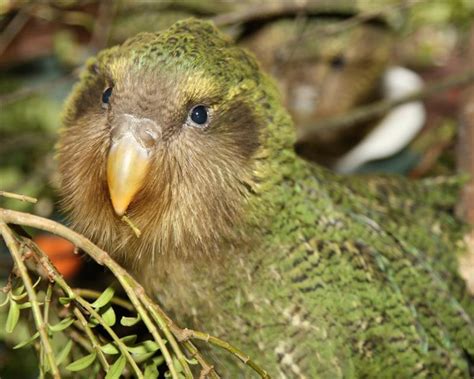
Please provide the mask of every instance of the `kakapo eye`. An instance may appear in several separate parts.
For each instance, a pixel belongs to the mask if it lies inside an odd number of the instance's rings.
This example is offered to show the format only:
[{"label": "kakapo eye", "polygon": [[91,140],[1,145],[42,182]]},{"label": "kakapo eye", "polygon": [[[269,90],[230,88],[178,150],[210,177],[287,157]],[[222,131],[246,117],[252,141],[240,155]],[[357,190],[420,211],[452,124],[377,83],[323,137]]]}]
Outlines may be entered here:
[{"label": "kakapo eye", "polygon": [[110,97],[112,93],[112,87],[109,87],[105,89],[102,95],[102,103],[104,104],[108,104],[110,99]]},{"label": "kakapo eye", "polygon": [[191,124],[199,127],[203,127],[207,125],[209,120],[209,111],[207,107],[203,105],[198,105],[193,107],[190,111],[188,116],[188,120]]}]

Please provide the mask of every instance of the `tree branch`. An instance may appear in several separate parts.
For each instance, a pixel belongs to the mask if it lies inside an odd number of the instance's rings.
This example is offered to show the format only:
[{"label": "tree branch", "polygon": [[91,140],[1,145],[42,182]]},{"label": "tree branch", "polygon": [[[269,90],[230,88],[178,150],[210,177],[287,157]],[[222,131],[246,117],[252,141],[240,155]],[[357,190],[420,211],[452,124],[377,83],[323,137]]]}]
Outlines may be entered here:
[{"label": "tree branch", "polygon": [[384,100],[365,106],[360,107],[341,116],[330,117],[305,128],[298,133],[298,142],[304,142],[312,139],[319,133],[325,130],[329,130],[333,131],[338,129],[342,130],[350,127],[356,124],[369,121],[374,118],[382,116],[396,107],[411,102],[421,100],[452,88],[463,86],[474,83],[474,70],[469,70],[460,74],[454,75],[427,86],[421,90],[412,93],[397,99],[388,100]]},{"label": "tree branch", "polygon": [[26,265],[24,264],[22,255],[13,233],[4,221],[0,220],[0,232],[7,246],[10,251],[21,278],[24,284],[30,301],[32,305],[32,311],[36,327],[39,334],[52,375],[55,379],[60,377],[59,370],[57,366],[47,332],[47,327],[42,316],[35,290],[27,271]]}]

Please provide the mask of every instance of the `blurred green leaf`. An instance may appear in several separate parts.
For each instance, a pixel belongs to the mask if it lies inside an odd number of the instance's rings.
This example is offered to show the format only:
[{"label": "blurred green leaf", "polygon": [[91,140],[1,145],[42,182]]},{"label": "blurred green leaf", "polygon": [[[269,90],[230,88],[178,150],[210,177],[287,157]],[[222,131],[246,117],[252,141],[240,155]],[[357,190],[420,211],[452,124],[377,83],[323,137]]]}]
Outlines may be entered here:
[{"label": "blurred green leaf", "polygon": [[86,368],[91,365],[94,361],[96,357],[96,353],[94,352],[75,361],[66,366],[66,369],[70,371],[80,371]]},{"label": "blurred green leaf", "polygon": [[102,317],[107,326],[112,326],[115,324],[116,320],[116,316],[114,310],[112,306],[110,306],[102,315]]},{"label": "blurred green leaf", "polygon": [[112,287],[108,287],[91,305],[95,308],[98,309],[108,304],[113,297],[114,295],[114,290]]},{"label": "blurred green leaf", "polygon": [[6,322],[6,332],[8,333],[12,333],[16,326],[18,322],[20,314],[20,309],[18,305],[15,301],[11,300],[10,302],[10,306]]},{"label": "blurred green leaf", "polygon": [[19,349],[28,345],[29,345],[35,340],[39,337],[39,332],[36,332],[35,334],[28,339],[14,346],[13,349]]},{"label": "blurred green leaf", "polygon": [[126,326],[132,326],[138,323],[141,319],[140,315],[137,315],[137,317],[129,317],[123,316],[120,321],[121,325]]},{"label": "blurred green leaf", "polygon": [[101,346],[100,349],[106,354],[110,355],[114,355],[119,353],[119,349],[116,347],[114,343],[108,343],[108,344]]},{"label": "blurred green leaf", "polygon": [[54,325],[49,325],[49,329],[53,332],[56,332],[61,331],[65,329],[71,325],[74,321],[75,320],[69,317],[64,319],[58,323]]},{"label": "blurred green leaf", "polygon": [[127,349],[129,352],[135,355],[147,354],[159,350],[159,347],[157,343],[151,340],[147,340],[137,345],[132,347],[128,346]]},{"label": "blurred green leaf", "polygon": [[126,364],[126,359],[123,355],[119,357],[109,369],[106,376],[105,375],[105,379],[116,379],[120,378],[120,376],[124,369]]},{"label": "blurred green leaf", "polygon": [[60,365],[66,358],[69,354],[71,350],[73,343],[72,339],[71,341],[70,339],[58,355],[57,359],[57,364]]}]

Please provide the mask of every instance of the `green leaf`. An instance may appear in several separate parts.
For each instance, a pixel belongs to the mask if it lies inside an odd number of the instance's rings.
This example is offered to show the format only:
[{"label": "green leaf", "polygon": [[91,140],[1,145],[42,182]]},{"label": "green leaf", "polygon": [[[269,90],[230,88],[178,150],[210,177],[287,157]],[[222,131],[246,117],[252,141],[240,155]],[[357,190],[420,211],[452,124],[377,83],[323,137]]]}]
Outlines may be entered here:
[{"label": "green leaf", "polygon": [[80,371],[86,368],[91,365],[94,361],[96,357],[96,353],[94,352],[77,360],[71,363],[67,366],[66,367],[67,370],[72,371]]},{"label": "green leaf", "polygon": [[[101,349],[105,354],[114,355],[119,353],[119,350],[114,342],[112,342],[107,344],[100,347]],[[133,343],[137,340],[137,335],[130,335],[128,336],[123,337],[120,339],[126,346],[126,344]]]},{"label": "green leaf", "polygon": [[137,335],[130,335],[128,336],[122,337],[120,340],[125,344],[131,344],[135,343],[136,339],[137,339]]},{"label": "green leaf", "polygon": [[59,302],[63,305],[68,305],[73,299],[69,297],[59,297]]},{"label": "green leaf", "polygon": [[55,332],[61,331],[65,329],[71,325],[74,321],[75,320],[69,317],[64,319],[58,323],[54,325],[49,325],[49,327],[50,331]]},{"label": "green leaf", "polygon": [[6,322],[6,332],[8,333],[12,333],[16,326],[18,322],[20,314],[20,310],[18,305],[14,300],[10,301],[10,306]]},{"label": "green leaf", "polygon": [[114,290],[112,287],[108,287],[91,305],[95,308],[98,309],[108,304],[113,297],[114,295]]},{"label": "green leaf", "polygon": [[99,324],[99,322],[95,317],[91,316],[89,320],[88,325],[92,328],[93,328]]},{"label": "green leaf", "polygon": [[178,374],[184,371],[182,366],[179,360],[178,360],[176,356],[173,356],[172,361],[173,359],[173,364]]},{"label": "green leaf", "polygon": [[102,315],[102,317],[106,325],[111,326],[112,326],[115,324],[116,320],[116,316],[112,306],[110,306]]},{"label": "green leaf", "polygon": [[153,359],[151,364],[145,367],[144,376],[145,379],[154,379],[158,377],[159,377],[159,372],[158,368],[164,361],[164,357],[160,355],[160,356],[157,357]]},{"label": "green leaf", "polygon": [[19,309],[24,309],[31,308],[32,306],[31,302],[24,302],[26,303],[19,304]]},{"label": "green leaf", "polygon": [[108,343],[108,344],[99,347],[105,354],[111,355],[114,355],[119,353],[119,349],[116,347],[114,343]]},{"label": "green leaf", "polygon": [[151,340],[147,340],[133,347],[127,346],[127,350],[131,353],[136,355],[145,354],[151,353],[156,351],[160,348],[159,347],[157,343]]},{"label": "green leaf", "polygon": [[14,346],[13,349],[19,349],[28,345],[29,345],[35,340],[39,337],[39,332],[36,332],[35,334],[25,341],[22,342]]},{"label": "green leaf", "polygon": [[25,288],[24,285],[20,285],[19,287],[13,289],[11,293],[12,293],[12,296],[21,296],[23,293],[26,294],[26,292],[24,292]]},{"label": "green leaf", "polygon": [[188,364],[193,365],[197,365],[198,363],[197,359],[195,358],[187,358],[185,355],[184,358],[188,363]]},{"label": "green leaf", "polygon": [[137,317],[129,317],[123,316],[120,321],[121,325],[126,326],[132,326],[138,323],[141,319],[140,315],[137,315]]},{"label": "green leaf", "polygon": [[58,355],[57,359],[57,364],[60,365],[66,358],[71,350],[73,343],[72,339],[71,341],[70,339],[65,346]]},{"label": "green leaf", "polygon": [[25,298],[27,295],[26,291],[25,293],[24,291],[23,293],[16,295],[13,293],[11,293],[11,298],[16,301],[18,302]]},{"label": "green leaf", "polygon": [[106,376],[105,375],[105,379],[119,379],[124,369],[126,364],[126,359],[123,355],[119,357],[109,369]]},{"label": "green leaf", "polygon": [[40,282],[42,278],[40,275],[34,284],[33,283],[33,288],[37,288],[36,287]]},{"label": "green leaf", "polygon": [[155,379],[159,377],[159,372],[157,368],[157,365],[153,364],[152,364],[145,367],[144,375],[144,379]]}]

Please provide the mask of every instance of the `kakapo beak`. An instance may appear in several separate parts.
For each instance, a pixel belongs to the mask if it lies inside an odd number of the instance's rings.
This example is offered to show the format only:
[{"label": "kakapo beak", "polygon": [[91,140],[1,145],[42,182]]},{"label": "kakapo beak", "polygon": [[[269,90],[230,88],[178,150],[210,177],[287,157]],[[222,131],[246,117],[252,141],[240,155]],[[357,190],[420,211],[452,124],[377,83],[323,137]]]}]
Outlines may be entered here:
[{"label": "kakapo beak", "polygon": [[149,169],[150,163],[150,151],[139,143],[133,133],[130,132],[122,136],[117,140],[113,141],[108,155],[107,166],[107,179],[111,201],[116,214],[121,217],[124,214],[137,193],[142,187]]}]

